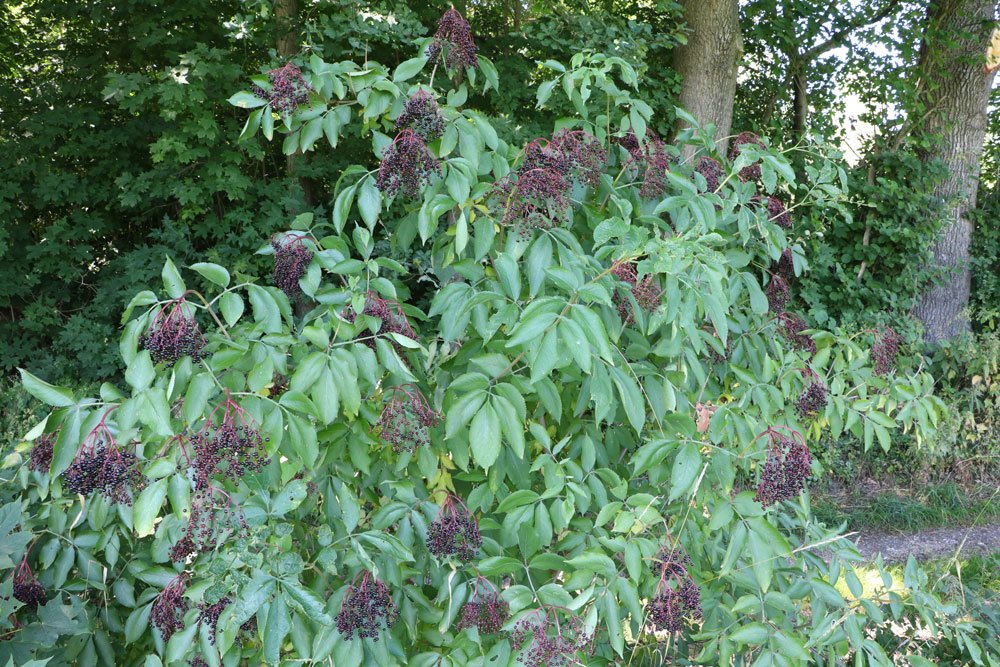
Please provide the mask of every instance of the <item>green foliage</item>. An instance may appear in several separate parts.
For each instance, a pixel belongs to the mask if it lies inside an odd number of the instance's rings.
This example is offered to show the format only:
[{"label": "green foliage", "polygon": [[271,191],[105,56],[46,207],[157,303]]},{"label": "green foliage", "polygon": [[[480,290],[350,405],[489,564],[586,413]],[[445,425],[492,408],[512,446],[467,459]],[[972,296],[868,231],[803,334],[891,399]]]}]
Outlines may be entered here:
[{"label": "green foliage", "polygon": [[[309,57],[301,62],[312,89],[309,102],[283,117],[248,90],[229,97],[247,119],[241,146],[267,134],[284,152],[325,152],[342,142],[371,142],[335,180],[330,212],[295,216],[287,235],[313,253],[294,300],[246,267],[212,261],[164,263],[162,292],[140,291],[124,312],[120,351],[125,381],[86,397],[22,372],[24,388],[53,409],[24,439],[56,433],[50,470],[32,471],[16,456],[6,462],[19,498],[2,509],[0,527],[15,535],[0,569],[29,562],[52,599],[35,613],[2,593],[0,659],[53,658],[49,664],[175,664],[200,655],[209,665],[291,661],[360,665],[510,665],[519,661],[510,623],[491,636],[455,624],[480,575],[493,582],[516,620],[545,605],[560,607],[596,637],[588,664],[642,663],[668,649],[680,659],[711,665],[779,653],[789,665],[854,660],[890,665],[888,623],[915,614],[942,622],[940,633],[973,643],[968,623],[951,623],[944,605],[916,588],[910,600],[884,590],[862,599],[853,546],[812,518],[806,493],[764,509],[751,491],[767,458],[771,427],[813,443],[825,429],[886,448],[900,428],[928,437],[941,415],[930,377],[901,358],[894,374],[874,376],[865,347],[836,332],[808,330],[817,352],[796,351],[769,310],[760,283],[789,240],[753,197],[765,192],[815,206],[843,199],[838,169],[821,154],[807,156],[809,180],[798,183],[784,154],[749,150],[725,169],[719,188],[707,193],[704,178],[676,161],[644,176],[662,180],[663,193],[648,199],[639,194],[643,179],[615,139],[632,130],[639,139],[654,120],[628,61],[595,53],[545,65],[560,84],[542,85],[579,112],[558,124],[591,132],[611,162],[592,184],[576,183],[565,219],[532,226],[507,225],[493,186],[523,163],[523,150],[466,101],[499,88],[498,70],[482,55],[477,70],[444,73],[417,55],[394,66]],[[376,188],[376,160],[385,155],[402,103],[420,86],[437,96],[447,128],[428,148],[441,167],[414,199],[390,198]],[[70,494],[64,472],[98,435],[137,455],[143,476],[130,504]],[[691,559],[685,569],[700,592],[703,618],[670,639],[649,631],[647,602],[663,589],[663,546],[681,548]],[[401,617],[378,641],[349,639],[332,622],[363,571],[385,581]],[[429,553],[426,537],[446,491],[459,498],[477,521],[484,543],[471,564]],[[197,320],[208,339],[205,360],[154,364],[147,337],[164,305]],[[223,415],[238,415],[262,435],[268,461],[261,469],[214,462],[202,436],[218,428]],[[221,605],[217,629],[189,609],[180,630],[167,642],[149,625],[153,602],[181,572],[188,604]],[[397,447],[386,403],[405,385],[444,417],[410,447]],[[189,520],[204,516],[206,489],[234,515],[214,517],[213,537],[200,553],[171,562]],[[809,368],[829,386],[829,403],[816,419],[804,422],[793,407]],[[655,297],[630,291],[614,272],[629,261]],[[426,266],[412,274],[392,256],[419,247]],[[736,175],[750,162],[760,162],[762,184],[741,182]],[[716,412],[699,428],[698,404],[710,401]],[[678,139],[713,149],[696,129]]]}]

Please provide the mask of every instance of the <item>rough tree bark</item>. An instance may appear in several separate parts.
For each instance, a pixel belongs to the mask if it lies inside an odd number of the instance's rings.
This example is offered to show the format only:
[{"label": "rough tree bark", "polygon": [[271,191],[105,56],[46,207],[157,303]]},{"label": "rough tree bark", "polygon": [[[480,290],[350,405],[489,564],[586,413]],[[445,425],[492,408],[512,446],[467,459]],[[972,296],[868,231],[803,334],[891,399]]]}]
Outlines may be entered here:
[{"label": "rough tree bark", "polygon": [[934,264],[950,272],[942,284],[933,286],[923,295],[913,314],[924,323],[926,341],[935,342],[951,338],[970,329],[967,308],[969,300],[971,276],[968,264],[973,224],[966,214],[975,207],[979,175],[979,166],[987,125],[987,109],[994,73],[985,69],[986,55],[995,19],[996,0],[933,0],[929,6],[918,65],[919,81],[918,128],[937,138],[922,157],[927,160],[940,160],[947,169],[947,175],[934,192],[944,200],[946,209],[945,227],[933,246]]},{"label": "rough tree bark", "polygon": [[716,128],[716,146],[721,153],[726,151],[731,130],[738,64],[743,48],[743,41],[739,21],[738,0],[682,0],[684,18],[691,30],[687,44],[679,46],[674,50],[674,67],[682,79],[679,106],[693,115],[700,125],[714,124]]}]

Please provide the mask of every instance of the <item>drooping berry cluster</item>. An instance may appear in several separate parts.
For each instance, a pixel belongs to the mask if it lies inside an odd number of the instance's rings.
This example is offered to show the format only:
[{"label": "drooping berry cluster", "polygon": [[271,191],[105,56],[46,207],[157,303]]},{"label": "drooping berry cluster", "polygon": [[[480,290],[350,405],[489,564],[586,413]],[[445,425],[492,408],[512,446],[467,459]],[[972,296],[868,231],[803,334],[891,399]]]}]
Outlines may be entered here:
[{"label": "drooping berry cluster", "polygon": [[791,217],[782,201],[776,197],[772,196],[767,196],[759,199],[764,202],[768,215],[768,219],[784,229],[790,229],[792,225]]},{"label": "drooping berry cluster", "polygon": [[[634,265],[626,262],[616,262],[611,269],[611,274],[627,285],[634,299],[642,310],[651,312],[659,306],[662,292],[654,281],[652,276],[647,275],[640,282]],[[620,294],[616,292],[614,299],[620,316],[623,322],[628,324],[634,321],[634,315],[631,302]]]},{"label": "drooping berry cluster", "polygon": [[154,317],[147,331],[140,339],[141,348],[148,350],[154,363],[172,365],[185,356],[190,356],[194,362],[200,361],[205,356],[204,349],[206,342],[194,317],[192,308],[182,296],[162,305]]},{"label": "drooping berry cluster", "polygon": [[770,312],[775,313],[782,313],[790,298],[790,288],[784,277],[779,273],[771,273],[770,280],[765,290]]},{"label": "drooping berry cluster", "polygon": [[209,483],[206,488],[197,489],[192,498],[190,515],[182,537],[171,548],[169,554],[172,561],[181,563],[198,554],[213,549],[220,540],[227,536],[244,536],[249,528],[239,506],[226,491]]},{"label": "drooping berry cluster", "polygon": [[190,439],[195,455],[196,487],[201,488],[207,487],[209,477],[216,472],[220,472],[225,476],[237,482],[247,472],[258,472],[270,461],[264,446],[264,441],[254,420],[232,399],[227,390],[225,398],[210,414],[199,431]]},{"label": "drooping berry cluster", "polygon": [[155,599],[151,608],[150,618],[152,625],[159,630],[164,641],[168,641],[174,633],[184,628],[183,616],[190,607],[188,600],[184,597],[187,587],[188,574],[182,573],[169,582],[163,590]]},{"label": "drooping berry cluster", "polygon": [[771,272],[781,276],[787,283],[791,283],[795,278],[794,261],[791,248],[787,248],[782,251],[780,258],[772,264]]},{"label": "drooping berry cluster", "polygon": [[50,467],[53,454],[56,437],[56,433],[47,433],[41,435],[35,442],[29,454],[29,468],[34,471],[41,472],[48,472]]},{"label": "drooping berry cluster", "polygon": [[669,540],[658,552],[655,560],[659,564],[661,574],[656,593],[648,604],[647,615],[654,629],[658,631],[678,632],[683,630],[685,622],[700,619],[702,615],[700,590],[688,571],[691,559],[680,546]]},{"label": "drooping berry cluster", "polygon": [[570,610],[560,607],[546,605],[527,614],[516,623],[511,634],[511,643],[520,649],[518,660],[527,667],[563,667],[570,664],[578,664],[579,658],[591,655],[594,649],[594,631]]},{"label": "drooping berry cluster", "polygon": [[[764,145],[758,136],[751,132],[743,132],[736,136],[733,140],[730,147],[729,159],[734,160],[741,154],[746,146],[755,146],[763,149]],[[761,168],[759,163],[755,162],[742,168],[739,173],[739,177],[743,182],[760,180],[761,174]]]},{"label": "drooping berry cluster", "polygon": [[231,602],[230,596],[225,596],[216,602],[211,604],[204,602],[199,603],[198,608],[199,609],[198,622],[207,624],[210,639],[214,644],[217,634],[217,626],[218,620],[222,613],[228,607]]},{"label": "drooping berry cluster", "polygon": [[814,418],[824,411],[828,402],[828,392],[826,384],[817,377],[810,380],[796,401],[796,410],[801,419],[809,419]]},{"label": "drooping berry cluster", "polygon": [[784,336],[792,343],[793,347],[810,355],[814,355],[817,349],[815,341],[809,336],[801,332],[809,328],[804,319],[793,313],[785,312],[778,315],[778,319],[781,326],[781,330]]},{"label": "drooping berry cluster", "polygon": [[517,229],[522,235],[529,235],[533,229],[547,229],[557,226],[568,219],[570,207],[569,190],[569,183],[559,170],[539,167],[528,169],[520,168],[495,182],[491,196],[492,207],[501,225]]},{"label": "drooping berry cluster", "polygon": [[338,632],[348,641],[353,640],[356,632],[358,637],[372,639],[378,642],[383,627],[390,628],[398,618],[398,610],[390,595],[388,587],[367,570],[360,574],[360,583],[355,582],[351,584],[344,598],[336,620]]},{"label": "drooping berry cluster", "polygon": [[441,559],[453,555],[460,561],[468,563],[476,556],[483,542],[477,523],[462,500],[456,496],[448,494],[441,506],[436,517],[428,529],[427,545],[430,552]]},{"label": "drooping berry cluster", "polygon": [[377,423],[382,439],[391,444],[396,451],[412,451],[422,445],[429,444],[429,429],[435,427],[440,420],[440,415],[431,409],[421,392],[411,384],[393,387]]},{"label": "drooping berry cluster", "polygon": [[309,99],[309,93],[312,89],[308,82],[303,77],[300,68],[292,63],[288,63],[282,67],[270,70],[267,75],[271,86],[270,90],[266,90],[256,85],[252,87],[253,94],[262,99],[268,100],[272,108],[284,117],[291,114],[300,106],[307,103]]},{"label": "drooping berry cluster", "polygon": [[871,357],[874,361],[873,373],[878,376],[885,376],[895,370],[899,349],[902,339],[892,328],[885,327],[877,336],[871,350]]},{"label": "drooping berry cluster", "polygon": [[434,96],[423,89],[418,89],[404,104],[402,111],[396,120],[396,130],[411,129],[426,142],[433,141],[443,135],[445,128],[445,122]]},{"label": "drooping berry cluster", "polygon": [[766,437],[768,441],[767,457],[756,488],[755,499],[765,507],[795,497],[802,491],[811,472],[811,454],[801,434],[786,427],[770,427],[757,437]]},{"label": "drooping berry cluster", "polygon": [[95,491],[99,491],[111,502],[123,504],[131,504],[133,495],[144,487],[145,481],[139,466],[139,459],[133,451],[122,449],[116,442],[112,433],[106,424],[106,418],[113,408],[106,412],[101,420],[86,436],[69,467],[64,471],[62,476],[64,489],[74,494],[88,495]]},{"label": "drooping berry cluster", "polygon": [[565,176],[590,186],[595,186],[606,167],[608,157],[603,145],[597,138],[585,130],[564,128],[556,132],[552,138],[551,145],[562,154],[567,170]]},{"label": "drooping berry cluster", "polygon": [[483,577],[477,576],[473,584],[473,593],[471,599],[463,606],[457,625],[458,629],[466,629],[477,628],[480,634],[494,634],[500,631],[509,617],[509,604],[499,596],[499,592],[493,584]]},{"label": "drooping berry cluster", "polygon": [[[376,292],[368,291],[365,298],[365,305],[361,314],[380,320],[379,329],[375,335],[359,334],[358,339],[374,350],[376,346],[374,338],[395,334],[416,340],[417,336],[398,302],[381,298]],[[353,308],[349,307],[344,312],[345,319],[352,323],[357,319]]]},{"label": "drooping berry cluster", "polygon": [[37,579],[27,563],[27,552],[15,570],[13,576],[13,597],[33,610],[47,602],[45,589]]},{"label": "drooping berry cluster", "polygon": [[422,187],[430,182],[434,173],[439,176],[443,173],[440,164],[427,147],[425,142],[414,130],[407,128],[399,132],[394,140],[384,151],[375,180],[376,187],[388,197],[401,193],[408,198],[418,196]]},{"label": "drooping berry cluster", "polygon": [[304,236],[288,233],[271,239],[271,245],[274,251],[274,266],[272,274],[272,282],[291,299],[298,297],[301,293],[299,281],[306,274],[313,255],[312,251],[304,244]]},{"label": "drooping berry cluster", "polygon": [[707,156],[700,156],[696,162],[695,167],[695,172],[702,175],[706,181],[706,192],[714,192],[718,189],[723,177],[722,166],[717,160]]},{"label": "drooping berry cluster", "polygon": [[668,183],[666,174],[670,167],[673,158],[667,148],[667,144],[652,130],[647,130],[644,138],[641,142],[631,128],[626,135],[618,139],[617,143],[625,149],[629,156],[626,161],[625,166],[635,173],[642,172],[642,184],[640,188],[640,195],[646,198],[658,197],[666,192]]},{"label": "drooping berry cluster", "polygon": [[448,68],[466,67],[475,68],[479,65],[476,57],[477,49],[472,37],[471,26],[458,11],[451,7],[442,16],[439,22],[437,30],[428,48],[427,55],[429,61],[435,61],[444,53],[444,62]]}]

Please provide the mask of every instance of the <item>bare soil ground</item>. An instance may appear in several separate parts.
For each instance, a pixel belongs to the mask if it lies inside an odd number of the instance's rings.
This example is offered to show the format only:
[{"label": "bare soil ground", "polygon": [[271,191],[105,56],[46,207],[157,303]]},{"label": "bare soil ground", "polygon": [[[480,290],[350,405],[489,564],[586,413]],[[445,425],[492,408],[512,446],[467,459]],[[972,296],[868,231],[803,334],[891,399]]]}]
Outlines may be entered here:
[{"label": "bare soil ground", "polygon": [[946,527],[926,530],[911,534],[897,534],[885,532],[864,531],[853,538],[863,556],[873,560],[880,553],[886,562],[905,561],[911,554],[921,561],[952,556],[961,548],[962,555],[985,554],[1000,552],[1000,522],[976,526],[951,528]]}]

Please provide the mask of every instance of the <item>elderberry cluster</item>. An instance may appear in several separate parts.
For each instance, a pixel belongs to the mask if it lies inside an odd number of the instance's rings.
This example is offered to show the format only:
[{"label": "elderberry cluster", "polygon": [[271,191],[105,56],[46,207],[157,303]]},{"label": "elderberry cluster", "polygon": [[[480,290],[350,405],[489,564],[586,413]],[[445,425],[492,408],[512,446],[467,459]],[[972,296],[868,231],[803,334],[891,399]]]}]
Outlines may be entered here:
[{"label": "elderberry cluster", "polygon": [[558,131],[553,135],[551,143],[562,155],[567,169],[566,176],[592,187],[596,185],[607,164],[608,156],[600,140],[585,130],[564,128]]},{"label": "elderberry cluster", "polygon": [[825,383],[819,380],[811,380],[796,401],[796,410],[799,416],[804,419],[814,418],[824,411],[828,402],[828,391]]},{"label": "elderberry cluster", "polygon": [[[631,263],[619,262],[612,266],[611,273],[622,282],[629,286],[632,296],[643,311],[651,312],[659,306],[662,292],[653,280],[652,276],[645,276],[640,282],[635,268]],[[623,322],[627,324],[634,321],[634,317],[631,302],[627,299],[616,293],[614,299],[620,316]]]},{"label": "elderberry cluster", "polygon": [[779,260],[772,265],[772,272],[782,277],[788,283],[794,280],[795,276],[793,255],[790,247],[783,250]]},{"label": "elderberry cluster", "polygon": [[393,388],[391,397],[386,403],[377,423],[382,439],[392,445],[394,450],[411,452],[419,446],[429,444],[429,429],[435,427],[440,420],[440,415],[432,410],[421,393],[410,384]]},{"label": "elderberry cluster", "polygon": [[[760,148],[764,148],[764,144],[757,135],[751,132],[743,132],[736,136],[731,143],[729,155],[730,160],[735,160],[742,152],[745,146],[752,145]],[[761,179],[761,166],[757,163],[752,163],[742,168],[739,174],[740,181],[755,181]]]},{"label": "elderberry cluster", "polygon": [[237,482],[247,472],[259,472],[268,462],[269,458],[264,447],[264,439],[253,424],[244,420],[231,417],[228,410],[221,423],[212,428],[211,420],[196,434],[192,437],[192,445],[196,455],[195,462],[196,480],[199,486],[207,484],[208,477],[218,471],[222,472],[225,477]]},{"label": "elderberry cluster", "polygon": [[347,591],[336,619],[338,632],[348,641],[353,640],[356,632],[358,637],[378,641],[382,627],[391,627],[398,618],[398,610],[389,593],[388,587],[367,571],[363,573],[360,585],[356,586],[352,584]]},{"label": "elderberry cluster", "polygon": [[500,597],[496,589],[490,583],[488,589],[483,592],[478,591],[479,578],[477,578],[477,588],[471,600],[463,606],[456,626],[460,629],[466,629],[477,628],[481,635],[498,633],[509,618],[509,604]]},{"label": "elderberry cluster", "polygon": [[230,596],[224,596],[220,600],[213,604],[202,602],[198,604],[199,613],[197,621],[207,624],[210,639],[214,644],[216,637],[218,620],[221,614],[231,602]]},{"label": "elderberry cluster", "polygon": [[626,135],[617,139],[617,143],[625,149],[629,156],[625,165],[637,173],[641,171],[644,178],[640,189],[640,195],[646,198],[651,198],[664,194],[667,190],[668,184],[666,173],[670,167],[672,158],[667,148],[667,144],[652,130],[647,130],[644,140],[640,142],[634,131],[630,129]]},{"label": "elderberry cluster", "polygon": [[773,273],[765,290],[765,294],[767,299],[770,312],[775,313],[783,312],[790,298],[790,289],[788,284],[784,277],[779,273]]},{"label": "elderberry cluster", "polygon": [[399,132],[394,140],[384,151],[375,180],[376,187],[388,197],[401,193],[407,197],[414,197],[418,195],[422,187],[430,182],[434,173],[439,176],[443,173],[440,164],[427,147],[425,141],[413,129],[405,128]]},{"label": "elderberry cluster", "polygon": [[41,472],[48,472],[51,464],[56,436],[54,433],[48,433],[40,436],[35,442],[29,454],[29,468],[34,471]]},{"label": "elderberry cluster", "polygon": [[722,180],[723,173],[721,164],[716,160],[707,156],[700,156],[696,162],[695,167],[695,172],[702,175],[706,182],[706,192],[715,192],[718,188]]},{"label": "elderberry cluster", "polygon": [[684,629],[686,619],[697,619],[701,617],[701,605],[699,588],[689,580],[676,588],[666,585],[649,601],[647,614],[653,627],[659,631],[678,632]]},{"label": "elderberry cluster", "polygon": [[815,354],[817,349],[815,341],[809,336],[801,333],[809,328],[804,319],[793,313],[786,312],[777,315],[782,328],[782,333],[792,344],[797,349],[804,352],[808,352],[811,355]]},{"label": "elderberry cluster", "polygon": [[149,351],[154,364],[164,363],[171,366],[184,356],[190,356],[196,363],[205,356],[204,349],[206,342],[197,323],[187,311],[189,307],[185,299],[181,297],[162,306],[154,317],[147,332],[140,338],[140,346]]},{"label": "elderberry cluster", "polygon": [[768,196],[762,198],[768,214],[768,219],[784,229],[790,229],[792,225],[791,217],[783,203],[776,197]]},{"label": "elderberry cluster", "polygon": [[429,551],[440,559],[453,555],[460,561],[468,563],[476,556],[483,542],[477,523],[462,501],[453,496],[447,496],[437,516],[428,528],[427,546]]},{"label": "elderberry cluster", "polygon": [[282,67],[270,70],[267,75],[272,88],[268,91],[256,85],[252,87],[253,94],[262,99],[268,100],[272,108],[284,117],[293,113],[299,106],[308,102],[311,87],[303,77],[300,69],[294,63],[288,63]]},{"label": "elderberry cluster", "polygon": [[512,645],[522,647],[518,659],[525,667],[563,667],[570,664],[577,664],[579,654],[590,655],[594,649],[593,641],[594,633],[576,615],[569,615],[561,621],[555,615],[566,610],[549,607],[544,607],[525,616],[516,623],[511,634]]},{"label": "elderberry cluster", "polygon": [[811,454],[805,443],[796,434],[790,437],[770,429],[766,432],[770,442],[767,453],[767,457],[756,488],[755,499],[765,507],[795,497],[802,491],[811,472]]},{"label": "elderberry cluster", "polygon": [[174,633],[184,628],[183,616],[189,608],[189,603],[184,596],[187,585],[187,578],[184,573],[174,578],[155,599],[151,607],[150,620],[153,626],[159,630],[164,641],[168,641]]},{"label": "elderberry cluster", "polygon": [[192,499],[189,519],[182,536],[170,549],[169,556],[172,561],[182,563],[201,552],[211,549],[226,530],[237,536],[246,534],[248,526],[243,514],[225,491],[209,484],[206,488],[197,489]]},{"label": "elderberry cluster", "polygon": [[570,205],[568,181],[558,170],[540,167],[528,169],[520,168],[495,182],[492,193],[493,208],[497,213],[501,225],[515,228],[523,235],[528,235],[533,229],[549,229],[568,219]]},{"label": "elderberry cluster", "polygon": [[448,68],[464,67],[475,68],[479,65],[476,57],[477,49],[472,37],[471,26],[458,11],[451,7],[442,15],[435,34],[427,50],[428,61],[435,61],[445,52],[444,62]]},{"label": "elderberry cluster", "polygon": [[[362,312],[363,315],[379,319],[381,323],[376,336],[385,336],[393,333],[413,339],[417,338],[416,334],[410,325],[399,303],[379,297],[375,292],[368,291],[365,298],[365,305]],[[344,313],[345,320],[352,323],[357,319],[353,308],[348,308]],[[376,349],[375,341],[371,336],[359,335],[364,343],[372,349]]]},{"label": "elderberry cluster", "polygon": [[892,328],[886,327],[877,337],[872,347],[871,356],[874,361],[874,365],[873,372],[878,376],[883,376],[889,374],[895,370],[899,349],[902,339]]},{"label": "elderberry cluster", "polygon": [[303,243],[303,236],[288,234],[271,240],[271,245],[274,251],[274,257],[275,261],[272,274],[272,282],[292,300],[302,293],[299,284],[300,279],[305,275],[312,257],[312,251]]},{"label": "elderberry cluster", "polygon": [[145,479],[140,470],[137,456],[134,452],[121,449],[112,443],[111,446],[83,447],[63,474],[63,487],[72,494],[88,495],[94,491],[99,491],[111,502],[123,504],[131,504],[133,494],[144,486]]},{"label": "elderberry cluster", "polygon": [[426,142],[432,141],[442,136],[445,129],[445,123],[435,99],[430,93],[422,89],[418,89],[404,104],[402,111],[396,120],[396,130],[411,129]]},{"label": "elderberry cluster", "polygon": [[33,610],[47,602],[45,589],[37,579],[28,564],[26,555],[14,573],[13,580],[13,597]]}]

